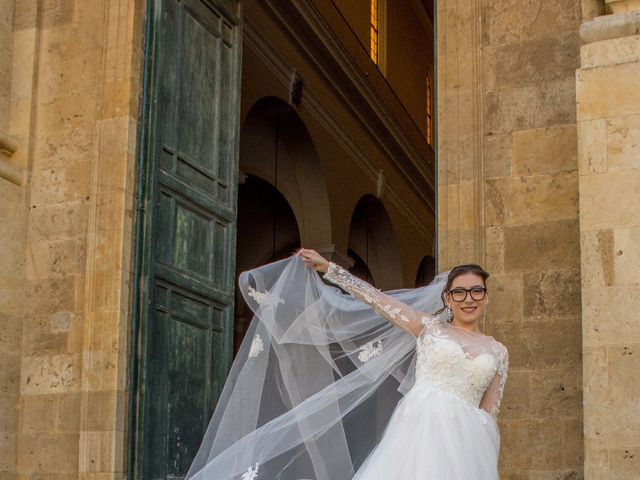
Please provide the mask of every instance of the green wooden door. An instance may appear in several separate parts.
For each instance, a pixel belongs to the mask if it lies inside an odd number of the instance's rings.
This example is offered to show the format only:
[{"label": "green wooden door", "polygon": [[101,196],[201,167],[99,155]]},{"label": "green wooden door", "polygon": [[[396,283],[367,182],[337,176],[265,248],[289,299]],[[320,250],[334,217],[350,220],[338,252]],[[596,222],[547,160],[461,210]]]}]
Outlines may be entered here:
[{"label": "green wooden door", "polygon": [[139,323],[136,358],[137,390],[135,419],[136,433],[132,449],[133,473],[139,479],[183,478],[198,449],[230,365],[233,333],[233,305],[236,214],[241,31],[239,0],[150,0],[149,80],[145,95],[147,102],[145,133],[142,140],[143,198],[145,207],[141,213]]}]

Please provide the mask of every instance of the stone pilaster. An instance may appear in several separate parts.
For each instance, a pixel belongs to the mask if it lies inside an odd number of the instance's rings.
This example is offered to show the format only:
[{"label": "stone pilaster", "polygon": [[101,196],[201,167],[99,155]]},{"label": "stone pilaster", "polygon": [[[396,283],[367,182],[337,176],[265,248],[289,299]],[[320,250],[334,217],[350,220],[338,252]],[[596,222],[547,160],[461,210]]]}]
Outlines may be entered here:
[{"label": "stone pilaster", "polygon": [[500,339],[510,350],[511,366],[500,421],[502,440],[500,467],[503,478],[579,478],[582,472],[582,428],[579,222],[578,218],[578,168],[575,111],[575,70],[578,65],[581,4],[574,0],[535,0],[523,2],[500,0],[442,0],[438,2],[438,82],[439,146],[438,237],[440,270],[462,262],[475,261],[484,265],[491,274],[489,285],[491,304],[484,331]]},{"label": "stone pilaster", "polygon": [[640,474],[640,418],[638,414],[638,399],[640,395],[640,378],[637,373],[640,368],[640,318],[637,313],[640,306],[640,277],[637,260],[640,249],[640,118],[640,2],[609,0],[606,7],[614,14],[597,17],[582,24],[581,33],[584,44],[581,49],[581,65],[576,74],[578,129],[583,328],[584,365],[583,369],[585,456],[585,478],[601,480],[635,478]]}]

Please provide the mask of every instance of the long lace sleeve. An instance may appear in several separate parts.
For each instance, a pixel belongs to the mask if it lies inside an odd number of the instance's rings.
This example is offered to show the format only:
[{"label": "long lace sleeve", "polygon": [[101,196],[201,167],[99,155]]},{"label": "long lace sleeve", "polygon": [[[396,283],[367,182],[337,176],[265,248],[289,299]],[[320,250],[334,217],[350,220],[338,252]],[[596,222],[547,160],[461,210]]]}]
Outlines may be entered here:
[{"label": "long lace sleeve", "polygon": [[491,382],[487,388],[480,403],[480,407],[492,415],[497,418],[500,409],[500,405],[502,398],[507,378],[509,363],[508,350],[502,345],[500,345],[500,350],[497,356],[498,364],[496,372]]},{"label": "long lace sleeve", "polygon": [[338,286],[356,298],[372,307],[379,315],[412,334],[418,336],[424,327],[432,318],[428,314],[414,310],[402,302],[397,300],[375,288],[370,284],[351,274],[347,270],[330,261],[328,269],[323,278]]}]

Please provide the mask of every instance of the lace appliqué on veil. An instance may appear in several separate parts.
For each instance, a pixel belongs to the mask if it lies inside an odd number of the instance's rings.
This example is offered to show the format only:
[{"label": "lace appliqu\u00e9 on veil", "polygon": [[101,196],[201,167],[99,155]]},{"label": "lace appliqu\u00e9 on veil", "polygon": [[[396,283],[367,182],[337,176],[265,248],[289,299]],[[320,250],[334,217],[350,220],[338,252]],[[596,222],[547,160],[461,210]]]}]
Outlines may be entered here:
[{"label": "lace appliqu\u00e9 on veil", "polygon": [[249,287],[248,295],[254,299],[260,306],[265,307],[274,307],[280,304],[284,304],[284,300],[277,295],[273,293],[269,292],[260,292],[253,288]]},{"label": "lace appliqu\u00e9 on veil", "polygon": [[255,467],[249,467],[247,471],[241,475],[241,480],[254,480],[257,478],[258,472],[259,463],[255,463]]},{"label": "lace appliqu\u00e9 on veil", "polygon": [[250,348],[248,356],[249,358],[253,358],[257,357],[260,353],[264,351],[264,344],[262,339],[260,335],[256,334],[253,339]]},{"label": "lace appliqu\u00e9 on veil", "polygon": [[375,342],[369,342],[364,345],[361,349],[358,355],[358,359],[363,363],[364,363],[375,357],[379,356],[382,352],[382,340]]}]

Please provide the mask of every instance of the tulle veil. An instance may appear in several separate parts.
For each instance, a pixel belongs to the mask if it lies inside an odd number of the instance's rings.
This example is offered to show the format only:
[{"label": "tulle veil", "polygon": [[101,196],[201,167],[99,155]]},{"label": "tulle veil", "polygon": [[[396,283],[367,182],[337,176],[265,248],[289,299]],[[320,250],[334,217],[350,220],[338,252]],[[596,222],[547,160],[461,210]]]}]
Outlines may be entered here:
[{"label": "tulle veil", "polygon": [[[348,480],[376,445],[398,400],[413,385],[416,338],[384,320],[370,308],[337,288],[325,284],[318,273],[306,266],[299,255],[294,256],[242,273],[239,279],[239,288],[254,315],[235,360],[199,450],[186,476],[186,480],[304,480]],[[443,306],[440,297],[446,282],[446,273],[442,273],[429,286],[385,292],[418,310],[433,313]]]}]

